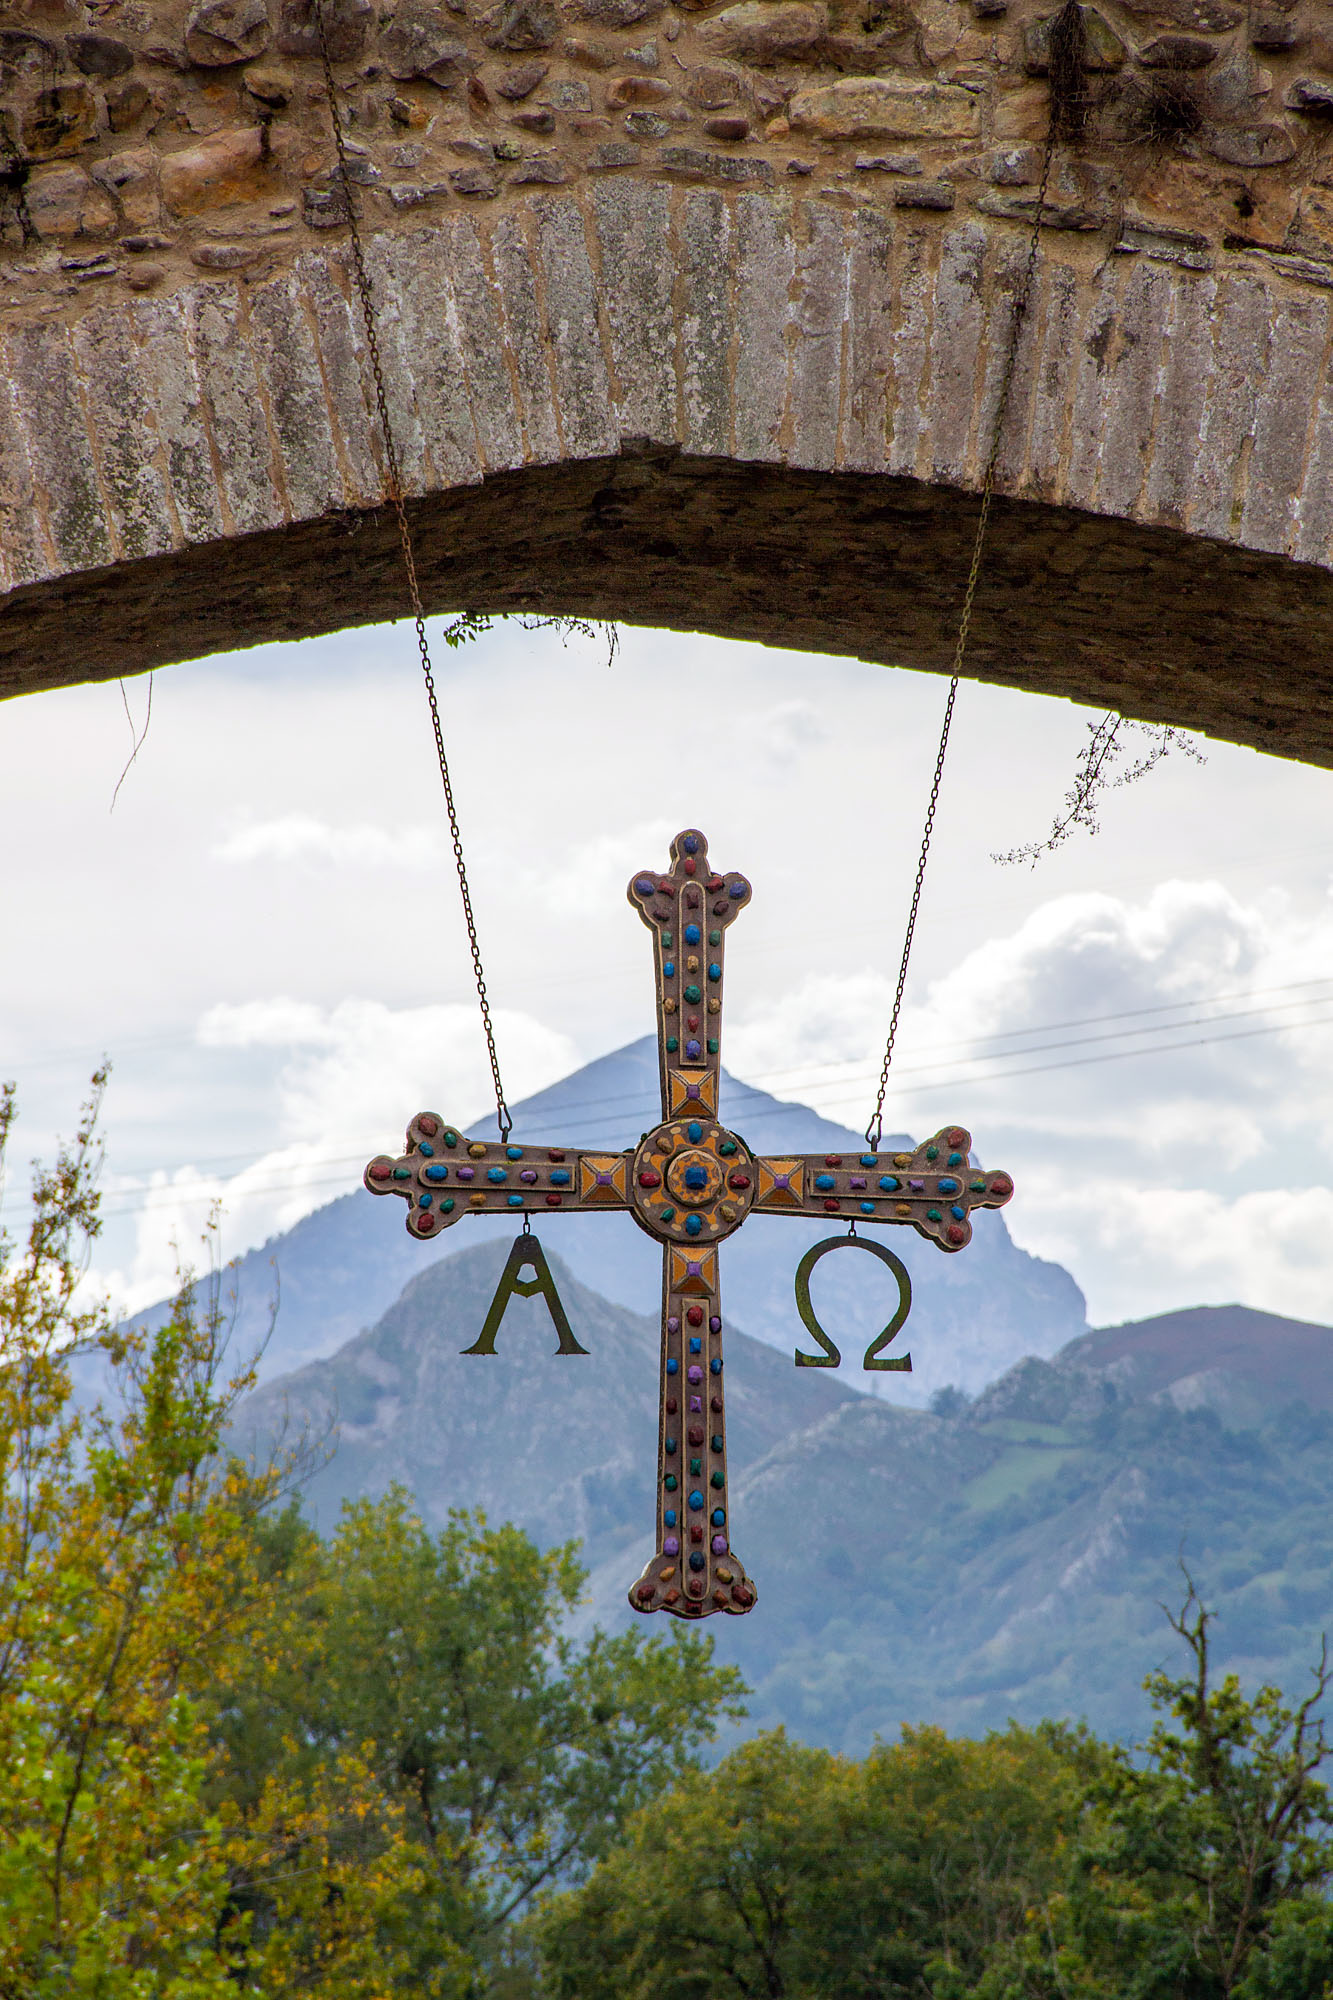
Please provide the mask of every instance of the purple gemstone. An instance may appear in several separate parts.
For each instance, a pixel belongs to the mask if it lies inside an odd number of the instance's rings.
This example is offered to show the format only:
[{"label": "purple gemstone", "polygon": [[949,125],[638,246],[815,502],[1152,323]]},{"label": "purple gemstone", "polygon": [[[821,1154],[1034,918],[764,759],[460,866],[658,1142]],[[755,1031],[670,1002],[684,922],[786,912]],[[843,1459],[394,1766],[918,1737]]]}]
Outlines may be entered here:
[{"label": "purple gemstone", "polygon": [[849,1187],[853,1190],[864,1190],[867,1185],[866,1177],[851,1177],[849,1181]]},{"label": "purple gemstone", "polygon": [[703,1377],[703,1369],[697,1365],[692,1365],[687,1371],[687,1379],[692,1383],[698,1383],[702,1381]]},{"label": "purple gemstone", "polygon": [[696,1040],[692,1039],[687,1041],[686,1046],[686,1054],[689,1059],[697,1059],[701,1053],[701,1044]]},{"label": "purple gemstone", "polygon": [[910,1190],[914,1192],[920,1192],[924,1190],[924,1181],[919,1179],[909,1179],[908,1185]]},{"label": "purple gemstone", "polygon": [[689,1409],[691,1413],[702,1413],[702,1398],[698,1396],[691,1396],[689,1399]]},{"label": "purple gemstone", "polygon": [[525,1169],[520,1172],[519,1178],[521,1182],[530,1184],[535,1183],[538,1177],[536,1171],[532,1169]]},{"label": "purple gemstone", "polygon": [[696,1279],[700,1277],[701,1273],[701,1262],[687,1262],[687,1278],[692,1279]]},{"label": "purple gemstone", "polygon": [[722,1323],[719,1316],[714,1315],[710,1317],[709,1324],[710,1331],[715,1334],[720,1332]]},{"label": "purple gemstone", "polygon": [[680,1329],[680,1322],[678,1317],[669,1317],[666,1324],[668,1332],[673,1333],[678,1333]]},{"label": "purple gemstone", "polygon": [[713,1537],[711,1546],[714,1553],[720,1555],[726,1553],[728,1545],[726,1537],[720,1534]]},{"label": "purple gemstone", "polygon": [[748,885],[743,879],[730,884],[728,893],[731,899],[736,900],[742,897],[747,893]]},{"label": "purple gemstone", "polygon": [[663,1554],[674,1555],[678,1554],[680,1545],[677,1537],[673,1535],[666,1538],[663,1544]]},{"label": "purple gemstone", "polygon": [[790,1187],[790,1176],[786,1175],[774,1175],[774,1190],[785,1190],[789,1191]]},{"label": "purple gemstone", "polygon": [[598,1186],[612,1186],[612,1175],[608,1173],[598,1172],[596,1176],[596,1182]]},{"label": "purple gemstone", "polygon": [[700,1097],[700,1087],[697,1083],[688,1085],[686,1093],[687,1099],[695,1101],[699,1101]]},{"label": "purple gemstone", "polygon": [[469,1167],[458,1167],[457,1174],[458,1179],[470,1181],[475,1178],[475,1168]]}]

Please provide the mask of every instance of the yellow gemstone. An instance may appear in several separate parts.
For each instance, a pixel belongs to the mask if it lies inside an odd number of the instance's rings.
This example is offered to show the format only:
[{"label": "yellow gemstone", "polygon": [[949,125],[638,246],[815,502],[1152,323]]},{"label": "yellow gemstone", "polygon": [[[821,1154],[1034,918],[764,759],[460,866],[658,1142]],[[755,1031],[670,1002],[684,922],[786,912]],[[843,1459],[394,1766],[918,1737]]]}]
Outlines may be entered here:
[{"label": "yellow gemstone", "polygon": [[707,1005],[707,1010],[711,1015],[715,1015],[719,1013],[721,1008],[721,1003],[719,999],[715,998],[709,998]]},{"label": "yellow gemstone", "polygon": [[724,1583],[730,1583],[733,1578],[733,1573],[728,1567],[720,1566],[714,1571],[718,1579]]},{"label": "yellow gemstone", "polygon": [[487,1145],[481,1142],[470,1142],[468,1149],[469,1156],[475,1159],[484,1158],[488,1151]]},{"label": "yellow gemstone", "polygon": [[912,1156],[908,1154],[901,1153],[894,1156],[894,1165],[899,1168],[906,1168],[911,1164]]},{"label": "yellow gemstone", "polygon": [[895,1214],[901,1218],[910,1218],[912,1211],[910,1204],[905,1202],[900,1202],[895,1205]]},{"label": "yellow gemstone", "polygon": [[664,1583],[673,1580],[675,1573],[675,1568],[673,1564],[663,1568],[659,1573],[659,1580]]},{"label": "yellow gemstone", "polygon": [[690,955],[686,961],[686,967],[688,972],[695,973],[699,970],[699,958],[695,955]]},{"label": "yellow gemstone", "polygon": [[674,998],[668,997],[663,1000],[663,1010],[668,1014],[675,1013],[677,1004]]}]

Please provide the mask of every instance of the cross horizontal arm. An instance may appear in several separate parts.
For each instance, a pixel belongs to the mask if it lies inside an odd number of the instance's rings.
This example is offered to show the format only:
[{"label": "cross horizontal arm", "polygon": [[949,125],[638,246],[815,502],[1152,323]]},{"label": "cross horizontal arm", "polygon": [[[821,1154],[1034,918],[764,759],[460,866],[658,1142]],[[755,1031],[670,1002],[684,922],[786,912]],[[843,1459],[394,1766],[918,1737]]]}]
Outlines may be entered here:
[{"label": "cross horizontal arm", "polygon": [[622,1210],[626,1208],[630,1154],[595,1153],[581,1149],[470,1140],[436,1113],[424,1111],[408,1125],[405,1153],[395,1158],[383,1154],[370,1162],[364,1173],[364,1186],[373,1194],[398,1194],[408,1202],[407,1229],[414,1237],[428,1238],[467,1214],[518,1214],[559,1211]]},{"label": "cross horizontal arm", "polygon": [[777,1213],[879,1224],[907,1224],[949,1253],[962,1249],[972,1237],[971,1212],[978,1208],[1001,1208],[1013,1194],[1013,1180],[1006,1172],[984,1172],[969,1166],[970,1134],[961,1127],[946,1128],[910,1151],[792,1156],[785,1158],[755,1157],[755,1213]]}]

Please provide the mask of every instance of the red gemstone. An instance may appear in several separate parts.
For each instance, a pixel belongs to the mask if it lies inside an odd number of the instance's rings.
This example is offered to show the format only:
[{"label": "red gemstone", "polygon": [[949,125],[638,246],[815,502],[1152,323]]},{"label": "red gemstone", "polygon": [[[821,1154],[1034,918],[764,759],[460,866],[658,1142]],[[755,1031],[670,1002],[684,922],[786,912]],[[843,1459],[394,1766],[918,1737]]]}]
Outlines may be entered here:
[{"label": "red gemstone", "polygon": [[548,1150],[548,1160],[559,1163],[564,1161],[566,1157],[565,1150]]},{"label": "red gemstone", "polygon": [[729,906],[726,899],[721,899],[713,904],[712,908],[714,915],[719,916],[726,914]]},{"label": "red gemstone", "polygon": [[959,1245],[966,1241],[967,1233],[965,1227],[957,1223],[952,1223],[946,1233],[948,1242]]},{"label": "red gemstone", "polygon": [[545,1197],[545,1202],[547,1206],[554,1208],[562,1205],[562,1196],[556,1193],[547,1193]]},{"label": "red gemstone", "polygon": [[703,1539],[703,1530],[702,1526],[696,1525],[692,1525],[690,1531],[690,1538],[692,1543],[700,1543]]},{"label": "red gemstone", "polygon": [[697,1030],[699,1026],[699,1017],[696,1015],[691,1015],[687,1017],[687,1025],[690,1030]]},{"label": "red gemstone", "polygon": [[832,1155],[825,1155],[825,1166],[833,1167],[842,1165],[842,1156]]},{"label": "red gemstone", "polygon": [[376,1163],[369,1168],[370,1178],[377,1180],[386,1180],[392,1177],[392,1167],[387,1163]]},{"label": "red gemstone", "polygon": [[659,880],[659,893],[666,895],[671,895],[674,891],[674,884],[668,879]]},{"label": "red gemstone", "polygon": [[[703,1578],[691,1577],[687,1584],[687,1589],[691,1597],[697,1597],[703,1594],[704,1586]],[[696,1611],[700,1608],[696,1605],[690,1605],[689,1610]]]},{"label": "red gemstone", "polygon": [[686,874],[693,875],[696,873],[697,865],[695,858],[692,856],[686,856],[683,861],[683,867]]},{"label": "red gemstone", "polygon": [[689,1323],[694,1326],[702,1324],[703,1314],[702,1308],[697,1305],[692,1305],[688,1308],[686,1317]]},{"label": "red gemstone", "polygon": [[728,1185],[732,1190],[744,1190],[750,1186],[750,1177],[743,1173],[736,1172],[729,1176]]},{"label": "red gemstone", "polygon": [[713,1396],[710,1401],[710,1409],[716,1412],[721,1413],[723,1406],[721,1396]]},{"label": "red gemstone", "polygon": [[961,1128],[953,1128],[946,1134],[948,1143],[954,1149],[962,1147],[968,1138],[968,1134]]},{"label": "red gemstone", "polygon": [[663,1602],[668,1605],[673,1604],[679,1600],[680,1594],[679,1590],[673,1585],[665,1594]]},{"label": "red gemstone", "polygon": [[716,875],[710,875],[707,880],[707,887],[709,891],[715,893],[721,890],[725,887],[724,879]]},{"label": "red gemstone", "polygon": [[727,1592],[721,1587],[717,1587],[713,1593],[713,1602],[719,1606],[724,1606],[727,1601]]},{"label": "red gemstone", "polygon": [[688,907],[697,909],[700,899],[697,888],[691,888],[687,890],[685,899]]},{"label": "red gemstone", "polygon": [[428,1138],[433,1137],[438,1129],[437,1122],[433,1116],[423,1115],[417,1120],[419,1131]]},{"label": "red gemstone", "polygon": [[991,1193],[998,1195],[1008,1195],[1012,1193],[1013,1184],[1007,1177],[1001,1176],[993,1180],[991,1184]]},{"label": "red gemstone", "polygon": [[636,1595],[641,1604],[649,1602],[654,1595],[655,1587],[652,1582],[644,1581],[637,1586]]},{"label": "red gemstone", "polygon": [[701,1445],[705,1435],[703,1427],[699,1425],[690,1425],[687,1434],[689,1442],[693,1445]]},{"label": "red gemstone", "polygon": [[416,1218],[418,1230],[424,1233],[429,1233],[434,1227],[436,1218],[430,1211],[422,1212],[418,1211]]},{"label": "red gemstone", "polygon": [[825,1212],[838,1213],[840,1205],[836,1198],[825,1198],[823,1205]]},{"label": "red gemstone", "polygon": [[647,1188],[654,1188],[660,1185],[660,1176],[652,1170],[645,1170],[639,1174],[638,1179],[641,1186]]},{"label": "red gemstone", "polygon": [[675,1414],[679,1406],[676,1397],[668,1397],[665,1402],[665,1409],[668,1414]]},{"label": "red gemstone", "polygon": [[753,1592],[747,1584],[737,1583],[733,1589],[732,1595],[735,1602],[743,1607],[749,1605],[753,1600]]}]

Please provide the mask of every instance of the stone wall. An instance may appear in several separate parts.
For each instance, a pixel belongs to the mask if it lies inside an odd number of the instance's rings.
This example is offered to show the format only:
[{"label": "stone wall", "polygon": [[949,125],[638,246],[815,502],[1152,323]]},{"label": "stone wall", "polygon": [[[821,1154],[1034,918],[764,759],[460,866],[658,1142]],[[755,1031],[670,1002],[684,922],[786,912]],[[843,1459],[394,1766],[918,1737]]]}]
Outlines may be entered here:
[{"label": "stone wall", "polygon": [[[1049,26],[1024,0],[754,0],[694,10],[655,0],[327,1],[384,335],[388,382],[432,605],[614,615],[946,668],[1051,97]],[[124,0],[8,0],[0,57],[7,177],[0,261],[0,694],[134,670],[225,646],[326,630],[403,610],[322,79],[305,0],[227,0],[190,9]],[[1105,1],[1057,61],[1063,130],[1001,464],[1002,494],[978,605],[970,671],[1333,765],[1333,229],[1328,10],[1216,0]]]}]

